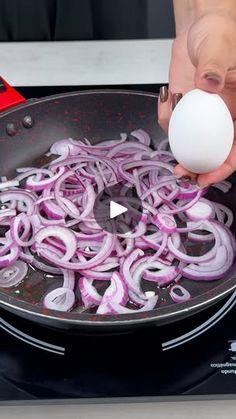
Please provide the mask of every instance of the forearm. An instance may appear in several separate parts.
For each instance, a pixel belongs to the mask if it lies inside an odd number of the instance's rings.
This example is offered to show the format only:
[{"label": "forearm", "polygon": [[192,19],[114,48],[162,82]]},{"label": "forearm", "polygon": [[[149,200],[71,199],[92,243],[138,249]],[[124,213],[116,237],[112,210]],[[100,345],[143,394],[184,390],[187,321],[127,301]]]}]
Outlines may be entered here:
[{"label": "forearm", "polygon": [[225,14],[236,20],[236,0],[173,0],[176,28],[176,35],[187,30],[192,23],[202,16],[210,13]]}]

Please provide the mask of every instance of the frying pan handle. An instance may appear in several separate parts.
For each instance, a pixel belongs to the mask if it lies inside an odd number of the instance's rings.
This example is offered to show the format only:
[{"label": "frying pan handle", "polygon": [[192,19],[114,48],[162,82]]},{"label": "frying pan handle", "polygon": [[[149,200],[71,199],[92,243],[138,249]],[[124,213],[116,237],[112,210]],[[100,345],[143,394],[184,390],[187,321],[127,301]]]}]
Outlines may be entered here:
[{"label": "frying pan handle", "polygon": [[12,87],[0,76],[0,112],[12,107],[13,107],[21,103],[27,102],[26,101],[26,99],[16,90]]}]

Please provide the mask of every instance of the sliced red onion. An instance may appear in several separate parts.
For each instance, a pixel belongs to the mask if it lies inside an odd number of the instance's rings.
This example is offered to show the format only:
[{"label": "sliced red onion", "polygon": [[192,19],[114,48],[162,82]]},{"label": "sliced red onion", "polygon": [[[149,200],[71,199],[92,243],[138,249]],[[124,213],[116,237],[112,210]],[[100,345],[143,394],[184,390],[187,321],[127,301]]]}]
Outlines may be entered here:
[{"label": "sliced red onion", "polygon": [[194,204],[196,204],[202,195],[202,190],[199,190],[196,195],[191,201],[186,204],[182,206],[180,206],[175,209],[168,209],[166,212],[169,214],[176,214],[180,213],[184,211],[185,212],[191,208]]},{"label": "sliced red onion", "polygon": [[127,285],[129,289],[139,296],[140,298],[145,300],[146,298],[140,287],[140,284],[135,284],[132,277],[130,272],[130,268],[132,264],[137,258],[144,255],[143,251],[139,249],[134,249],[130,254],[125,260],[122,266],[121,270],[123,277],[123,278]]},{"label": "sliced red onion", "polygon": [[66,270],[62,270],[63,276],[63,286],[64,288],[68,288],[72,290],[74,289],[75,283],[75,275],[73,271]]},{"label": "sliced red onion", "polygon": [[223,245],[221,245],[217,250],[215,258],[209,262],[209,264],[204,265],[190,264],[183,269],[183,274],[186,278],[197,281],[202,280],[208,281],[212,280],[216,280],[222,278],[226,273],[230,267],[232,263],[232,252]]},{"label": "sliced red onion", "polygon": [[148,147],[143,144],[139,143],[132,142],[128,142],[125,144],[120,144],[116,146],[115,146],[107,153],[107,157],[112,158],[117,155],[125,155],[126,158],[127,154],[132,154],[137,150],[141,151],[139,150],[147,151],[148,149]]},{"label": "sliced red onion", "polygon": [[13,244],[11,236],[8,230],[5,237],[0,239],[0,243],[2,246],[0,248],[0,256],[2,256],[9,252],[10,249]]},{"label": "sliced red onion", "polygon": [[213,187],[218,189],[225,193],[227,193],[230,189],[232,185],[231,184],[231,183],[225,180],[225,181],[220,182],[216,184],[211,185],[213,186]]},{"label": "sliced red onion", "polygon": [[0,211],[0,214],[1,224],[5,218],[6,220],[6,217],[12,217],[16,216],[16,210],[12,209],[7,209],[9,208],[5,209],[4,209]]},{"label": "sliced red onion", "polygon": [[[146,279],[150,281],[157,282],[161,286],[165,286],[169,284],[175,280],[180,271],[177,267],[173,266],[171,267],[167,267],[157,261],[153,261],[149,256],[145,262],[140,264],[133,273],[133,280],[134,284],[140,288],[142,278]],[[154,271],[150,271],[150,269],[154,269]]]},{"label": "sliced red onion", "polygon": [[28,215],[32,215],[34,213],[35,209],[34,205],[35,199],[33,195],[26,191],[22,190],[9,190],[11,191],[1,192],[0,195],[0,200],[3,204],[4,203],[11,201],[22,201],[25,207],[21,210],[27,212]]},{"label": "sliced red onion", "polygon": [[[223,215],[223,222],[226,226],[230,228],[233,223],[233,219],[234,219],[232,211],[229,208],[222,204],[216,203],[215,202],[215,206]],[[224,220],[226,216],[226,220],[224,222]]]},{"label": "sliced red onion", "polygon": [[[146,223],[144,223],[141,219],[136,227],[134,232],[130,231],[125,232],[127,233],[121,234],[116,234],[121,238],[127,238],[131,239],[143,236],[146,232]],[[127,231],[127,227],[126,225],[126,229]],[[120,225],[121,227],[121,222]]]},{"label": "sliced red onion", "polygon": [[79,272],[88,279],[96,280],[100,280],[102,281],[106,280],[110,280],[112,275],[112,272],[103,272],[95,271],[88,269],[84,270],[80,270]]},{"label": "sliced red onion", "polygon": [[111,302],[115,302],[124,306],[127,303],[128,299],[128,291],[126,286],[120,275],[116,272],[115,271],[112,275],[111,280],[111,284],[106,290],[102,298],[101,304],[99,306],[97,310],[98,315],[99,314],[106,314],[107,309],[107,305]]},{"label": "sliced red onion", "polygon": [[104,272],[116,269],[117,268],[121,265],[120,264],[117,260],[117,262],[113,262],[107,263],[102,264],[93,268],[95,272]]},{"label": "sliced red onion", "polygon": [[96,289],[93,285],[93,279],[89,279],[85,277],[81,277],[79,280],[79,287],[83,303],[86,308],[91,306],[96,305],[98,306],[101,302],[102,300],[102,296],[98,293]]},{"label": "sliced red onion", "polygon": [[39,181],[44,177],[42,176],[46,176],[50,177],[53,176],[53,172],[51,170],[44,168],[21,168],[20,171],[21,174],[16,177],[16,180],[19,182],[28,178],[29,177],[33,177],[34,179],[35,180]]},{"label": "sliced red onion", "polygon": [[145,131],[141,129],[137,129],[139,130],[132,131],[130,134],[134,137],[138,139],[140,143],[147,145],[145,146],[150,146],[151,140],[151,139],[148,133]]},{"label": "sliced red onion", "polygon": [[86,199],[85,197],[86,204],[83,211],[80,215],[80,219],[82,219],[88,216],[89,216],[93,209],[95,200],[96,199],[96,195],[94,191],[94,189],[92,185],[88,183],[86,186],[86,192],[85,190]]},{"label": "sliced red onion", "polygon": [[201,221],[210,219],[212,216],[213,210],[212,212],[212,207],[205,202],[198,201],[190,208],[185,211],[189,219],[195,221]]},{"label": "sliced red onion", "polygon": [[162,232],[158,230],[157,232],[151,234],[145,235],[142,238],[142,239],[146,244],[147,242],[148,247],[155,250],[159,250],[160,246],[160,244],[163,240],[163,234]]},{"label": "sliced red onion", "polygon": [[47,188],[51,188],[55,183],[55,182],[65,171],[64,167],[60,167],[58,173],[54,174],[52,173],[51,177],[41,180],[39,180],[35,179],[35,176],[31,176],[27,178],[26,185],[27,189],[34,191],[39,191],[43,190]]},{"label": "sliced red onion", "polygon": [[163,254],[165,255],[167,252],[168,246],[167,248],[168,238],[169,237],[167,233],[163,233],[162,241],[160,247],[155,253],[152,257],[153,260],[157,259]]},{"label": "sliced red onion", "polygon": [[[29,253],[28,254],[28,249],[25,249],[24,252],[26,256],[26,257],[30,258],[30,262],[27,262],[31,265],[37,269],[44,272],[57,275],[60,274],[61,274],[61,269],[57,268],[58,267],[48,265],[44,263],[41,261],[37,260],[34,256]],[[19,255],[22,256],[22,254]]]},{"label": "sliced red onion", "polygon": [[153,217],[153,221],[157,226],[159,229],[165,233],[170,234],[174,233],[177,229],[177,225],[173,216],[168,215],[159,213]]},{"label": "sliced red onion", "polygon": [[60,311],[64,311],[63,312],[71,310],[75,302],[75,296],[74,292],[70,289],[69,288],[59,287],[50,292],[45,296],[44,301],[44,306],[48,309]]},{"label": "sliced red onion", "polygon": [[[81,304],[87,307],[98,306],[97,312],[101,314],[132,313],[127,306],[127,298],[142,310],[153,309],[153,302],[157,297],[151,292],[143,292],[142,288],[143,280],[156,282],[159,288],[181,280],[181,274],[194,280],[211,280],[223,277],[232,265],[236,251],[235,239],[227,226],[231,226],[233,221],[232,212],[222,204],[215,203],[203,198],[208,188],[200,189],[191,183],[176,179],[173,174],[174,162],[165,139],[154,152],[149,146],[150,138],[144,130],[136,130],[131,133],[132,138],[126,142],[127,134],[122,134],[119,142],[109,139],[93,147],[88,140],[63,139],[52,145],[50,154],[56,154],[60,156],[44,168],[21,168],[13,182],[2,176],[0,186],[0,224],[5,229],[0,240],[0,267],[14,265],[17,259],[21,259],[35,268],[51,274],[63,275],[63,286],[49,293],[45,298],[47,308],[64,311],[72,309],[75,301],[73,290],[77,279],[75,271],[84,278],[79,283],[82,300]],[[104,186],[111,186],[120,181],[127,187],[135,187],[137,193],[142,199],[143,213],[136,229],[128,234],[112,235],[103,231],[94,218],[93,209],[96,196],[103,190]],[[197,256],[188,255],[184,247],[184,241],[187,235],[188,240],[198,241],[203,244],[212,242],[212,247],[205,255]],[[95,281],[103,281],[107,284],[103,297],[99,294]],[[227,191],[231,185],[227,181],[215,186],[222,190]],[[125,214],[125,227],[130,223],[133,213]],[[178,295],[180,291],[172,287],[173,297],[179,299]],[[186,293],[182,293],[181,301],[186,297]],[[19,189],[19,183],[26,186]]]},{"label": "sliced red onion", "polygon": [[121,162],[118,166],[118,171],[120,175],[121,176],[126,180],[130,182],[132,183],[130,184],[135,184],[135,181],[132,175],[129,174],[129,170],[134,168],[141,167],[145,167],[145,171],[146,169],[148,173],[150,170],[163,169],[173,174],[173,167],[169,164],[158,161],[147,160],[134,162],[132,158],[128,159],[127,158],[125,162]]},{"label": "sliced red onion", "polygon": [[27,264],[22,261],[18,260],[17,260],[10,266],[4,268],[0,270],[0,288],[7,288],[18,285],[20,282],[24,280],[26,276],[28,271],[28,267]]},{"label": "sliced red onion", "polygon": [[60,220],[65,218],[66,214],[66,212],[58,205],[53,201],[49,200],[51,201],[44,201],[41,206],[42,206],[42,208],[48,217],[54,220]]},{"label": "sliced red onion", "polygon": [[53,256],[51,252],[50,252],[46,249],[41,249],[40,252],[41,256],[43,257],[50,262],[64,269],[70,269],[76,271],[78,271],[86,269],[90,269],[102,263],[111,253],[115,245],[116,238],[112,235],[111,234],[107,234],[103,246],[100,251],[96,256],[85,262],[68,262]]},{"label": "sliced red onion", "polygon": [[55,154],[57,155],[64,156],[78,154],[78,153],[80,149],[80,144],[78,143],[77,145],[75,141],[72,142],[70,138],[68,139],[63,139],[56,142],[51,146],[50,151],[51,154]]},{"label": "sliced red onion", "polygon": [[109,311],[110,312],[105,314],[126,314],[143,312],[152,310],[154,309],[156,305],[158,300],[158,296],[156,295],[153,297],[149,298],[142,308],[140,308],[137,310],[130,309],[114,302],[112,302],[108,303]]},{"label": "sliced red onion", "polygon": [[[86,144],[85,144],[81,142],[79,144],[80,148],[85,151],[90,151],[93,153],[98,152],[100,156],[100,153],[106,151],[106,152],[112,148],[113,148],[113,146],[123,143],[127,140],[127,134],[125,133],[121,133],[120,136],[120,140],[106,140],[99,143],[99,145],[94,145],[92,146],[89,142]],[[71,139],[67,139],[69,140],[71,144],[73,144],[77,145],[78,143],[78,141]]]},{"label": "sliced red onion", "polygon": [[[188,226],[184,227],[177,228],[177,232],[181,234],[186,233],[191,233],[193,231],[200,230],[202,226],[202,221],[195,222],[191,221],[187,221],[186,223],[187,225]],[[213,234],[212,237],[214,238]]]},{"label": "sliced red onion", "polygon": [[[189,189],[180,188],[180,189],[178,197],[179,200],[192,200],[197,197],[198,197],[199,189],[196,189],[196,188],[188,190]],[[202,195],[203,197],[203,193],[202,191]]]},{"label": "sliced red onion", "polygon": [[86,242],[90,242],[90,244],[95,243],[93,242],[98,242],[102,243],[106,234],[105,232],[101,231],[102,232],[91,233],[87,234],[79,232],[79,233],[75,231],[74,234],[75,234],[78,241],[83,243]]},{"label": "sliced red onion", "polygon": [[[19,213],[14,219],[11,228],[11,233],[12,239],[18,246],[23,247],[27,247],[31,246],[34,242],[35,240],[33,236],[29,238],[31,231],[31,224],[28,217],[27,217],[25,213]],[[23,227],[23,232],[20,237],[19,232],[22,227]]]},{"label": "sliced red onion", "polygon": [[169,236],[168,242],[168,246],[169,250],[177,259],[186,263],[192,263],[197,262],[197,263],[209,261],[212,257],[214,257],[218,248],[220,244],[220,236],[217,230],[213,225],[213,224],[208,221],[206,221],[203,225],[205,229],[213,233],[214,234],[215,242],[213,248],[203,255],[201,256],[190,256],[186,254],[175,246],[173,242],[173,238]]},{"label": "sliced red onion", "polygon": [[[116,176],[117,167],[116,163],[113,162],[113,160],[106,157],[100,158],[96,156],[92,155],[92,156],[87,155],[83,155],[82,157],[81,153],[79,156],[64,159],[57,163],[53,162],[50,167],[55,171],[57,167],[64,166],[68,166],[79,163],[84,162],[90,163],[100,162],[111,171],[112,176],[113,174],[114,182],[117,182],[117,174]],[[91,179],[92,181],[94,178],[94,174]],[[85,171],[81,170],[81,174]]]},{"label": "sliced red onion", "polygon": [[0,268],[8,267],[14,264],[17,260],[20,254],[20,251],[18,246],[13,244],[9,250],[9,252],[8,253],[3,255],[4,256],[0,256]]},{"label": "sliced red onion", "polygon": [[139,295],[138,295],[130,289],[129,288],[128,293],[130,301],[139,307],[141,307],[146,304],[147,298],[146,294],[145,292],[143,297],[142,297]]},{"label": "sliced red onion", "polygon": [[187,227],[185,228],[179,228],[176,230],[180,233],[188,233],[188,236],[189,240],[197,242],[205,243],[210,242],[214,240],[214,234],[210,233],[209,234],[205,234],[206,231],[205,231],[201,221],[197,222],[189,221],[187,223]]},{"label": "sliced red onion", "polygon": [[118,257],[122,257],[126,256],[134,249],[135,243],[134,239],[130,238],[126,238],[125,241],[126,247],[124,250],[123,245],[121,245],[119,241],[117,241],[116,246],[116,250]]},{"label": "sliced red onion", "polygon": [[236,240],[232,233],[227,226],[221,224],[215,220],[213,220],[212,219],[211,224],[217,230],[220,235],[221,242],[227,246],[225,247],[232,247],[234,254],[236,251]]},{"label": "sliced red onion", "polygon": [[[212,234],[202,234],[204,233],[200,231],[198,232],[189,231],[188,236],[189,240],[193,241],[194,242],[204,243],[211,242],[214,240],[214,235]],[[201,230],[200,228],[199,230]]]},{"label": "sliced red onion", "polygon": [[28,264],[32,264],[34,260],[34,256],[33,255],[29,255],[25,253],[22,251],[20,251],[19,255],[19,259],[27,263]]},{"label": "sliced red onion", "polygon": [[9,181],[5,181],[0,183],[0,190],[8,189],[9,188],[18,187],[19,185],[19,181],[17,180],[13,180]]},{"label": "sliced red onion", "polygon": [[73,218],[77,218],[81,215],[78,209],[69,199],[62,197],[60,193],[61,187],[63,183],[67,179],[72,175],[73,175],[73,171],[68,171],[63,174],[56,180],[54,189],[55,199],[57,203],[64,212]]},{"label": "sliced red onion", "polygon": [[[179,303],[187,301],[191,299],[191,295],[190,294],[183,286],[175,284],[172,288],[171,286],[170,292],[170,296],[174,302]],[[179,295],[177,292],[175,291],[179,291]]]},{"label": "sliced red onion", "polygon": [[[69,261],[74,255],[77,247],[77,243],[76,238],[73,232],[65,228],[66,227],[57,226],[57,228],[51,227],[47,227],[43,228],[36,233],[35,236],[36,249],[40,246],[43,241],[49,237],[54,237],[59,240],[64,244],[66,250],[65,253],[61,259],[60,264],[61,262],[63,263]],[[63,267],[62,264],[61,267]]]},{"label": "sliced red onion", "polygon": [[147,269],[144,270],[143,275],[143,279],[153,282],[157,282],[160,287],[164,287],[175,281],[178,276],[179,276],[180,272],[179,268],[176,266],[169,266],[159,271],[151,271]]}]

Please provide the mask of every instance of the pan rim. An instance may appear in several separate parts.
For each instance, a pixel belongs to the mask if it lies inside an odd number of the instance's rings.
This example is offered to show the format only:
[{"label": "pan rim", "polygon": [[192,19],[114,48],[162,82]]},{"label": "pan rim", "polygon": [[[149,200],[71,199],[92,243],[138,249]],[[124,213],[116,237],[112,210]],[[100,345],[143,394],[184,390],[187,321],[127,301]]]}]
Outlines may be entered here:
[{"label": "pan rim", "polygon": [[77,90],[70,92],[66,92],[53,95],[45,96],[41,98],[34,98],[26,99],[26,102],[16,105],[5,110],[0,113],[0,119],[14,112],[19,110],[24,109],[30,106],[34,106],[40,103],[48,102],[53,100],[62,99],[66,97],[75,96],[89,95],[100,94],[125,94],[129,95],[132,94],[138,96],[145,96],[152,97],[158,99],[160,94],[146,91],[135,90],[121,89],[110,89],[112,88],[106,89],[101,89],[97,88],[99,89]]},{"label": "pan rim", "polygon": [[[57,322],[65,324],[69,326],[93,326],[99,328],[111,326],[120,326],[151,323],[162,324],[168,318],[168,324],[171,323],[170,319],[177,322],[183,315],[183,313],[187,314],[187,317],[208,308],[228,295],[236,289],[236,277],[232,277],[227,281],[234,282],[231,287],[225,287],[225,282],[219,285],[214,291],[220,288],[226,288],[225,290],[199,303],[192,305],[181,310],[181,306],[185,306],[185,303],[181,303],[177,305],[179,310],[163,314],[154,314],[154,313],[167,310],[167,308],[162,308],[158,307],[155,309],[147,312],[115,315],[102,315],[73,312],[64,313],[54,310],[46,310],[46,311],[54,314],[45,314],[25,308],[23,306],[32,306],[32,304],[21,300],[17,300],[17,306],[5,300],[0,293],[0,307],[6,308],[12,312],[18,312],[26,314],[30,316],[32,321],[37,318],[49,320],[55,322],[55,327]],[[6,296],[6,300],[15,299],[13,296]],[[35,305],[34,307],[40,311],[42,311],[42,307]],[[201,296],[194,297],[198,299],[206,296],[206,293]],[[66,315],[74,317],[61,317]],[[213,291],[208,291],[212,293]]]}]

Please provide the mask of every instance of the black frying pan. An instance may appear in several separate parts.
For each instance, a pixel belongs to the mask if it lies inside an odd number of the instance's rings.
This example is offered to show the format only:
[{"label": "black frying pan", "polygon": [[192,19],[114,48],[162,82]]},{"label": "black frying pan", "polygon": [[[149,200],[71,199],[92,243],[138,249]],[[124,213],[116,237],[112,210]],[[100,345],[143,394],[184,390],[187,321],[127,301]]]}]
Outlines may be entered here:
[{"label": "black frying pan", "polygon": [[[49,148],[54,141],[64,138],[70,137],[74,138],[87,137],[95,144],[104,139],[119,138],[119,132],[128,132],[137,128],[142,128],[150,134],[153,140],[153,148],[164,135],[157,123],[157,94],[145,92],[120,90],[104,90],[86,91],[69,93],[27,101],[3,81],[3,87],[0,86],[0,109],[9,108],[0,115],[0,175],[13,176],[15,167],[41,165],[46,163],[41,157]],[[160,290],[161,295],[157,308],[149,312],[116,316],[103,316],[81,313],[77,310],[67,313],[47,310],[43,307],[42,302],[45,293],[54,287],[60,286],[60,278],[48,279],[38,273],[31,273],[28,278],[19,287],[8,289],[0,289],[0,306],[25,318],[50,326],[66,329],[81,330],[127,330],[134,327],[154,323],[159,325],[178,320],[202,310],[220,299],[232,291],[236,285],[236,263],[225,278],[217,281],[195,282],[182,278],[181,283],[191,292],[192,298],[189,302],[177,304],[172,302],[166,289]],[[235,189],[234,186],[226,196],[220,192],[210,191],[214,199],[226,203],[236,214]],[[12,102],[19,105],[11,108]]]}]

